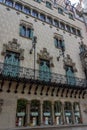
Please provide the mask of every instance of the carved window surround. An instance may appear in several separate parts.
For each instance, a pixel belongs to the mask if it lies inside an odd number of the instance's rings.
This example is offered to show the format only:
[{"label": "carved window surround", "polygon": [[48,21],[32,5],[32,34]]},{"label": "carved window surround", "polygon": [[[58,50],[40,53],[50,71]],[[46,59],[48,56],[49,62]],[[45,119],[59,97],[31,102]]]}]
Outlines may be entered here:
[{"label": "carved window surround", "polygon": [[55,33],[54,34],[54,38],[58,38],[59,40],[63,40],[63,36],[59,34]]},{"label": "carved window surround", "polygon": [[75,64],[70,57],[71,56],[67,54],[67,55],[64,60],[64,70],[65,68],[65,71],[67,66],[71,66],[72,67],[74,72],[77,72],[77,70],[75,66],[77,66]]},{"label": "carved window surround", "polygon": [[20,23],[20,25],[23,25],[27,27],[28,29],[28,27],[33,29],[34,31],[33,26],[33,24],[23,20],[21,20]]},{"label": "carved window surround", "polygon": [[53,61],[53,57],[48,54],[50,53],[48,53],[46,48],[43,48],[43,50],[40,50],[40,53],[37,53],[37,63],[40,64],[40,59],[42,59],[50,61],[50,67],[54,67]]},{"label": "carved window surround", "polygon": [[5,56],[6,54],[7,49],[9,51],[15,52],[20,54],[20,60],[24,60],[24,49],[20,48],[20,44],[18,44],[17,39],[14,38],[13,40],[8,42],[8,44],[3,44],[3,49],[1,53],[1,54]]}]

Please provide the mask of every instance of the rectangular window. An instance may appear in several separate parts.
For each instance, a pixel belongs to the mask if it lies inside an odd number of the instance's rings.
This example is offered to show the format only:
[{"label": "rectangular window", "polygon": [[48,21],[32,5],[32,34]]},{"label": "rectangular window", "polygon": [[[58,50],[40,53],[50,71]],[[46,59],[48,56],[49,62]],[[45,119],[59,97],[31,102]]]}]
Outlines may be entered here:
[{"label": "rectangular window", "polygon": [[41,3],[42,0],[36,0],[36,2]]},{"label": "rectangular window", "polygon": [[63,9],[62,8],[58,8],[58,13],[63,14]]},{"label": "rectangular window", "polygon": [[56,37],[54,39],[54,43],[56,48],[59,48],[64,51],[65,49],[65,47],[64,40]]},{"label": "rectangular window", "polygon": [[61,29],[65,29],[65,24],[62,22],[60,22],[60,27]]},{"label": "rectangular window", "polygon": [[76,35],[76,30],[73,26],[72,29],[72,33]]},{"label": "rectangular window", "polygon": [[7,0],[5,1],[6,5],[7,5],[11,7],[13,6],[13,1],[11,0]]},{"label": "rectangular window", "polygon": [[18,3],[15,3],[15,8],[20,11],[22,11],[22,4]]},{"label": "rectangular window", "polygon": [[46,1],[46,7],[50,8],[51,10],[52,6],[50,2]]},{"label": "rectangular window", "polygon": [[52,24],[52,19],[49,17],[47,17],[47,22],[50,24]]},{"label": "rectangular window", "polygon": [[31,12],[30,8],[26,7],[24,7],[24,11],[26,14],[30,14]]},{"label": "rectangular window", "polygon": [[31,38],[32,40],[33,36],[33,29],[28,27],[28,28],[24,25],[20,25],[20,36],[26,37],[27,38]]},{"label": "rectangular window", "polygon": [[79,30],[77,30],[77,35],[80,36],[81,36],[81,31]]},{"label": "rectangular window", "polygon": [[69,17],[70,19],[74,19],[73,14],[69,13]]},{"label": "rectangular window", "polygon": [[69,32],[71,32],[71,29],[69,25],[66,25],[66,30]]},{"label": "rectangular window", "polygon": [[46,19],[44,14],[40,14],[40,19],[43,21],[47,20]]},{"label": "rectangular window", "polygon": [[54,26],[59,27],[59,21],[55,20],[54,21]]},{"label": "rectangular window", "polygon": [[38,12],[35,10],[32,11],[32,16],[36,17],[37,19],[38,17]]}]

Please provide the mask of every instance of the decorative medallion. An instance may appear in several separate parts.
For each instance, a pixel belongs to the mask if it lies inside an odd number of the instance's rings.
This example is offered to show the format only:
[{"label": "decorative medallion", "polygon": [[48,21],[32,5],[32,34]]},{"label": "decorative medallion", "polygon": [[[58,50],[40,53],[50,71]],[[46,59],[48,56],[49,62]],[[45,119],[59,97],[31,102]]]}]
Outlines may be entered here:
[{"label": "decorative medallion", "polygon": [[50,66],[53,67],[54,67],[53,61],[53,57],[51,57],[47,51],[47,49],[46,48],[42,48],[44,49],[39,52],[41,53],[37,53],[37,63],[39,64],[40,63],[40,59],[42,59],[50,61]]},{"label": "decorative medallion", "polygon": [[7,50],[10,51],[15,52],[20,54],[20,60],[24,60],[24,49],[22,49],[20,48],[20,44],[18,44],[17,39],[14,38],[13,40],[8,42],[8,44],[3,44],[3,49],[1,54],[4,55],[5,55]]},{"label": "decorative medallion", "polygon": [[65,70],[67,66],[71,66],[72,67],[74,72],[77,72],[77,68],[76,70],[75,64],[70,57],[71,56],[67,54],[67,55],[64,60],[64,68]]}]

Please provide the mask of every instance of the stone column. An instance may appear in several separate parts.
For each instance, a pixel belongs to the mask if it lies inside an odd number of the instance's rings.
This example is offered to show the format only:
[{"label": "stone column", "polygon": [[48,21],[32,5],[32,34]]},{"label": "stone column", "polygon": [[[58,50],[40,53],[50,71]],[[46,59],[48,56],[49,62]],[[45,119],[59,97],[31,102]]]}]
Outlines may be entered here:
[{"label": "stone column", "polygon": [[65,116],[64,107],[64,102],[62,102],[62,110],[63,116],[62,114],[63,118],[63,124],[66,124]]},{"label": "stone column", "polygon": [[52,102],[52,120],[53,122],[51,123],[55,124],[55,120],[54,111],[54,102]]},{"label": "stone column", "polygon": [[73,103],[72,104],[72,121],[74,125],[75,123],[75,118],[74,114]]},{"label": "stone column", "polygon": [[26,108],[26,116],[27,114],[26,121],[26,125],[29,126],[30,124],[30,101],[28,101]]},{"label": "stone column", "polygon": [[41,101],[40,104],[40,122],[42,126],[43,124],[43,101]]}]

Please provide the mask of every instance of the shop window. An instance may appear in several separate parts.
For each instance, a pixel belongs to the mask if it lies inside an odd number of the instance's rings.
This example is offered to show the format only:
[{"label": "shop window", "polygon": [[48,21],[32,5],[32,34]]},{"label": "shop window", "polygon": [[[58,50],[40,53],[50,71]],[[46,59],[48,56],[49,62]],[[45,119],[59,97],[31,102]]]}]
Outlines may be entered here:
[{"label": "shop window", "polygon": [[11,0],[7,0],[5,1],[6,5],[7,5],[11,7],[13,6],[13,1]]},{"label": "shop window", "polygon": [[74,101],[73,107],[74,111],[75,123],[77,124],[82,123],[81,118],[80,110],[80,106],[79,103],[75,102]]},{"label": "shop window", "polygon": [[40,19],[43,21],[47,20],[46,19],[44,14],[40,14]]},{"label": "shop window", "polygon": [[64,109],[65,118],[66,124],[72,124],[73,123],[72,114],[72,104],[69,102],[65,102]]},{"label": "shop window", "polygon": [[51,80],[51,76],[50,67],[50,62],[49,61],[40,59],[40,64],[39,68],[40,72],[39,71],[40,80],[46,81],[47,82]]},{"label": "shop window", "polygon": [[16,126],[20,127],[25,126],[26,122],[26,114],[27,116],[26,111],[27,103],[28,101],[24,99],[19,99],[17,102],[17,106],[16,119]]},{"label": "shop window", "polygon": [[52,125],[52,105],[50,101],[44,101],[43,104],[43,121],[45,125]]},{"label": "shop window", "polygon": [[62,8],[58,8],[58,13],[63,14],[63,9]]},{"label": "shop window", "polygon": [[36,100],[32,100],[31,102],[30,109],[30,126],[35,126],[40,125],[40,101]]},{"label": "shop window", "polygon": [[52,18],[51,17],[47,17],[47,22],[50,24],[52,24]]},{"label": "shop window", "polygon": [[6,76],[17,77],[19,72],[19,63],[20,65],[19,54],[18,53],[14,53],[14,52],[7,51],[6,54],[4,62],[3,74]]},{"label": "shop window", "polygon": [[30,14],[31,12],[30,8],[26,7],[25,6],[23,11],[25,12],[23,13]]},{"label": "shop window", "polygon": [[63,124],[62,111],[62,103],[59,101],[55,101],[54,105],[54,109],[55,121],[56,125],[60,125]]},{"label": "shop window", "polygon": [[55,20],[54,21],[54,26],[59,27],[59,21]]},{"label": "shop window", "polygon": [[32,11],[32,16],[36,17],[37,19],[38,17],[38,12],[35,10]]},{"label": "shop window", "polygon": [[61,49],[61,50],[65,50],[65,47],[64,40],[59,37],[58,39],[58,37],[54,37],[54,41],[55,47]]},{"label": "shop window", "polygon": [[51,9],[52,8],[52,4],[50,2],[46,1],[46,7],[47,7]]},{"label": "shop window", "polygon": [[33,37],[33,29],[31,27],[27,27],[23,25],[20,25],[20,36],[21,36],[32,39]]},{"label": "shop window", "polygon": [[75,85],[76,83],[74,72],[72,67],[70,66],[66,66],[66,73],[67,83],[70,85]]},{"label": "shop window", "polygon": [[20,11],[22,11],[22,4],[18,3],[15,3],[15,8]]}]

